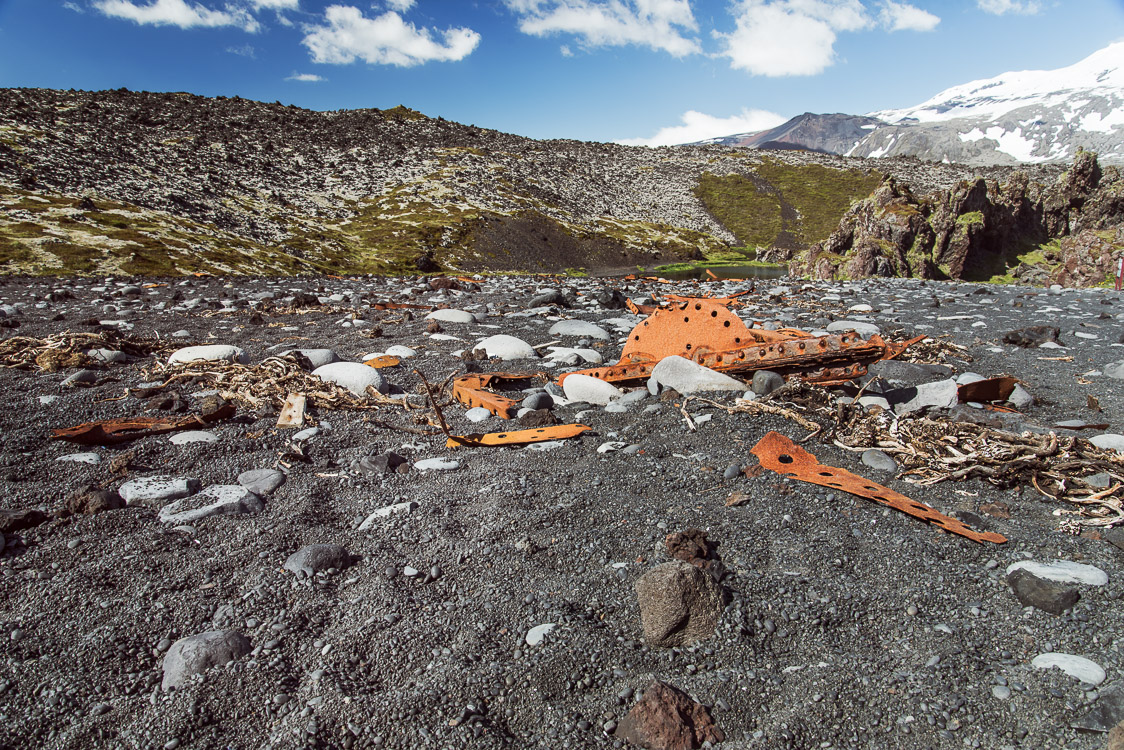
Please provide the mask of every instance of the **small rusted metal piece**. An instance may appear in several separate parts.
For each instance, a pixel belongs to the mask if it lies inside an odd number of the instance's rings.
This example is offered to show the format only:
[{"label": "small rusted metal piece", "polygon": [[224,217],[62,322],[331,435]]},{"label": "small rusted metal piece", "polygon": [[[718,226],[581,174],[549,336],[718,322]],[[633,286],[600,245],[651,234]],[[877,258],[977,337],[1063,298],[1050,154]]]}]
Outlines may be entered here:
[{"label": "small rusted metal piece", "polygon": [[236,409],[233,404],[225,404],[213,412],[176,418],[158,417],[143,417],[114,419],[82,424],[73,427],[52,430],[51,439],[60,439],[85,445],[113,445],[153,435],[207,426],[212,423],[225,420],[234,416]]},{"label": "small rusted metal piece", "polygon": [[768,432],[751,450],[765,468],[798,480],[858,495],[938,526],[947,531],[977,542],[1005,543],[1007,539],[998,533],[975,531],[959,520],[946,516],[928,506],[846,470],[821,464],[815,456],[777,432]]},{"label": "small rusted metal piece", "polygon": [[363,364],[376,369],[381,369],[400,365],[400,359],[392,355],[381,355],[364,360]]},{"label": "small rusted metal piece", "polygon": [[469,408],[484,407],[494,414],[504,419],[512,419],[518,410],[520,402],[485,390],[505,381],[524,381],[548,377],[540,373],[510,373],[494,372],[492,373],[471,373],[457,377],[452,384],[452,392],[455,399]]},{"label": "small rusted metal piece", "polygon": [[565,424],[533,429],[522,430],[500,433],[473,434],[460,436],[452,434],[447,440],[447,447],[490,447],[508,445],[518,445],[535,443],[574,437],[592,429],[583,424]]}]

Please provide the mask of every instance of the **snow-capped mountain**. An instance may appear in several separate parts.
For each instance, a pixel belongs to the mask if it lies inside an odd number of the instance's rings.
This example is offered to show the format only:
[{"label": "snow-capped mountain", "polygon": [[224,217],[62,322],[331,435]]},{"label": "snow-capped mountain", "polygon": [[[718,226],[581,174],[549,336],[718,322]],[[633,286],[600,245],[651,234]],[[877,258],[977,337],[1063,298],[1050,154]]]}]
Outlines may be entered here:
[{"label": "snow-capped mountain", "polygon": [[802,115],[771,131],[709,139],[707,143],[754,146],[761,148],[801,148],[853,156],[913,156],[924,160],[984,165],[1071,161],[1078,148],[1096,152],[1102,164],[1124,163],[1124,42],[1115,43],[1066,68],[1046,71],[1018,71],[949,88],[915,107],[869,113],[863,118],[840,115]]},{"label": "snow-capped mountain", "polygon": [[1070,161],[1078,147],[1097,152],[1102,162],[1124,162],[1124,41],[1104,48],[1076,64],[1056,70],[1012,72],[950,88],[915,107],[874,112],[869,114],[891,126],[874,130],[847,152],[858,157],[907,154],[932,160],[991,163]]}]

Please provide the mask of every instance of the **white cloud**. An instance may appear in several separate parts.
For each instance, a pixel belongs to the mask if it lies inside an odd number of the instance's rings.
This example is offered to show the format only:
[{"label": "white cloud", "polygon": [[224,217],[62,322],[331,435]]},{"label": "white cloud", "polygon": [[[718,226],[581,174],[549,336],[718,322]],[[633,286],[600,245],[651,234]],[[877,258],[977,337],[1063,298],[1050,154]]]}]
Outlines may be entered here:
[{"label": "white cloud", "polygon": [[528,35],[573,34],[587,47],[638,45],[664,51],[676,57],[700,52],[701,48],[695,39],[684,36],[684,32],[694,32],[698,29],[688,0],[506,0],[507,7],[520,17],[519,29]]},{"label": "white cloud", "polygon": [[254,47],[248,44],[235,47],[233,45],[225,50],[229,53],[245,57],[252,59],[256,59],[256,51]]},{"label": "white cloud", "polygon": [[299,10],[299,0],[250,0],[251,3],[255,10],[267,9],[276,10]]},{"label": "white cloud", "polygon": [[906,3],[895,2],[891,0],[885,0],[879,18],[882,24],[890,31],[907,30],[925,32],[934,30],[941,20],[938,16]]},{"label": "white cloud", "polygon": [[295,72],[284,80],[288,81],[309,82],[321,82],[327,80],[319,75],[306,73],[299,74]]},{"label": "white cloud", "polygon": [[68,1],[63,3],[63,7],[69,10],[80,13],[84,13],[85,9],[75,3],[68,0]]},{"label": "white cloud", "polygon": [[859,0],[739,0],[732,9],[736,19],[736,29],[728,34],[715,32],[715,37],[725,42],[721,54],[731,59],[731,67],[766,76],[813,75],[821,72],[834,63],[835,55],[834,46],[837,31],[855,31],[871,27],[872,21]]},{"label": "white cloud", "polygon": [[415,0],[386,0],[387,6],[396,11],[401,12],[405,12],[411,9],[415,4]]},{"label": "white cloud", "polygon": [[572,49],[567,45],[560,45],[560,51],[561,55],[568,58],[574,56]]},{"label": "white cloud", "polygon": [[1028,0],[1024,1],[1016,0],[977,0],[978,7],[983,11],[997,15],[1003,15],[1007,13],[1012,13],[1030,15],[1037,14],[1041,8],[1041,3],[1036,0]]},{"label": "white cloud", "polygon": [[258,23],[246,10],[227,5],[225,10],[214,10],[197,3],[190,3],[183,0],[155,0],[145,5],[138,5],[130,0],[95,0],[94,7],[107,16],[129,20],[142,25],[171,25],[186,29],[196,27],[220,27],[233,26],[240,27],[249,32],[255,32],[260,28]]},{"label": "white cloud", "polygon": [[743,108],[739,114],[724,118],[716,117],[692,110],[684,113],[681,117],[681,125],[662,127],[654,136],[647,138],[622,139],[616,142],[623,144],[655,147],[688,143],[740,133],[757,132],[775,127],[786,121],[784,117],[768,111]]},{"label": "white cloud", "polygon": [[436,33],[442,40],[436,40],[430,29],[417,27],[404,21],[397,13],[390,11],[373,18],[366,18],[359,9],[352,6],[332,5],[325,9],[325,24],[305,26],[306,35],[301,42],[309,49],[313,61],[319,63],[349,64],[359,59],[372,64],[389,64],[408,67],[432,61],[458,61],[469,55],[480,42],[480,34],[468,28],[450,28]]}]

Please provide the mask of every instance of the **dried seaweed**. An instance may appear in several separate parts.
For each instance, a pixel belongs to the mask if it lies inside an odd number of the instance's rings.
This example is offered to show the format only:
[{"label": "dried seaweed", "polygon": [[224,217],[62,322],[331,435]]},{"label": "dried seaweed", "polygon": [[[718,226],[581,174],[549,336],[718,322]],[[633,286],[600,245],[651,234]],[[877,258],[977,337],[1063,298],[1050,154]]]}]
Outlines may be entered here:
[{"label": "dried seaweed", "polygon": [[235,401],[254,410],[266,405],[281,410],[288,393],[300,393],[306,396],[310,404],[319,408],[362,410],[371,410],[386,406],[410,408],[405,399],[398,400],[387,397],[368,387],[366,396],[359,396],[344,388],[315,376],[303,369],[296,355],[271,356],[255,365],[202,361],[172,364],[159,364],[154,368],[153,377],[163,378],[162,388],[185,379],[203,383],[219,391],[222,398]]},{"label": "dried seaweed", "polygon": [[107,349],[121,351],[131,356],[142,357],[174,350],[178,346],[155,339],[138,339],[125,336],[115,331],[91,333],[78,333],[66,331],[43,338],[16,336],[0,341],[0,368],[11,369],[37,370],[41,372],[56,372],[61,369],[97,366],[101,363],[87,355],[86,351],[92,349]]}]

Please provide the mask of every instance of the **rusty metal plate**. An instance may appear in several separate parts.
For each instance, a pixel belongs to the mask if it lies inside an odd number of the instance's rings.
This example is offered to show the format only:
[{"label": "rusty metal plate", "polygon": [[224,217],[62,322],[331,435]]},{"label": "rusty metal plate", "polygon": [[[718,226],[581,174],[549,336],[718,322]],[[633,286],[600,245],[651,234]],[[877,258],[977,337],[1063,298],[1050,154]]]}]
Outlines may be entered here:
[{"label": "rusty metal plate", "polygon": [[233,404],[225,404],[214,411],[206,414],[174,418],[162,417],[143,417],[114,419],[82,424],[74,427],[52,430],[51,439],[60,439],[85,445],[113,445],[153,435],[202,427],[231,418],[237,412]]},{"label": "rusty metal plate", "polygon": [[1005,543],[1007,539],[998,533],[975,531],[959,520],[943,515],[931,507],[900,494],[890,489],[867,480],[846,470],[821,464],[816,457],[777,432],[769,432],[751,450],[765,468],[798,480],[850,493],[879,503],[912,516],[929,522],[951,533],[956,534],[977,542]]},{"label": "rusty metal plate", "polygon": [[592,429],[588,426],[580,424],[568,424],[540,428],[498,433],[474,434],[459,436],[450,436],[447,440],[447,447],[488,447],[508,445],[520,445],[574,437]]},{"label": "rusty metal plate", "polygon": [[520,402],[485,390],[505,381],[524,381],[547,377],[540,373],[510,373],[494,372],[492,373],[471,373],[460,376],[452,382],[452,392],[455,399],[469,408],[484,407],[494,414],[504,419],[512,419],[518,410]]},{"label": "rusty metal plate", "polygon": [[363,361],[364,365],[377,369],[392,367],[400,365],[400,359],[392,355],[380,355]]}]

